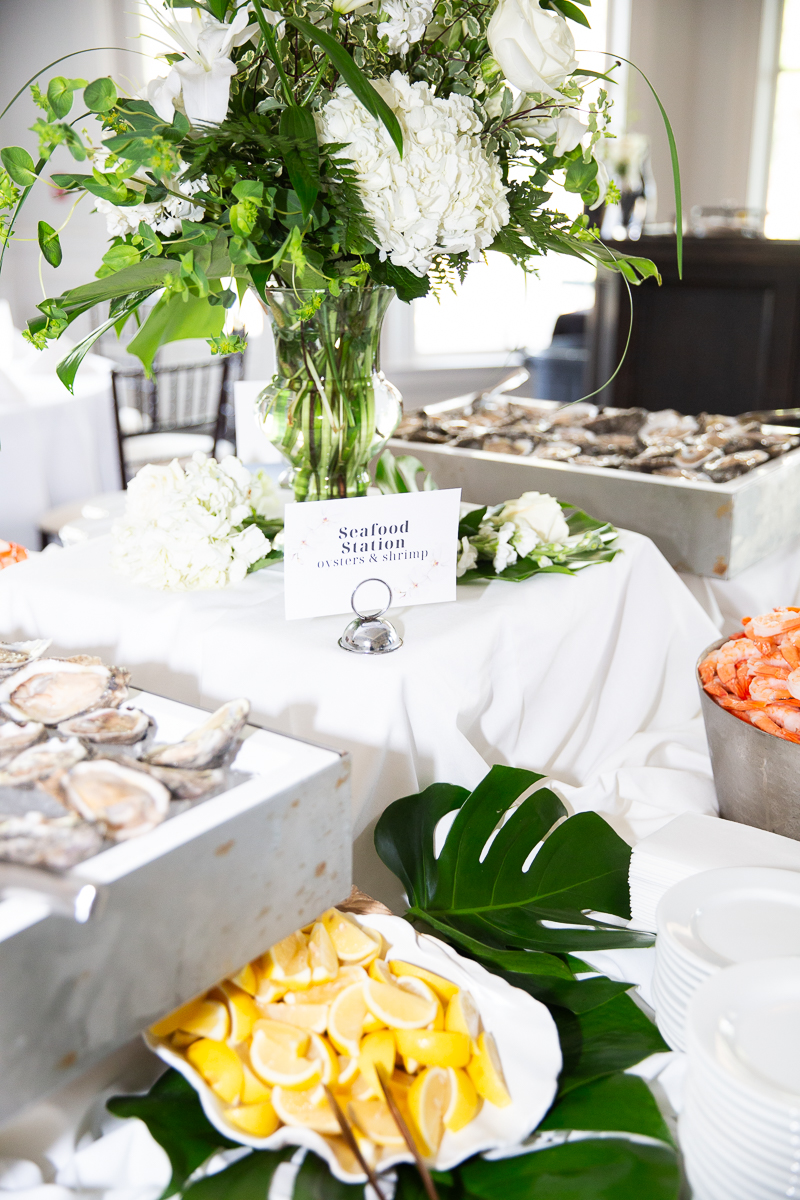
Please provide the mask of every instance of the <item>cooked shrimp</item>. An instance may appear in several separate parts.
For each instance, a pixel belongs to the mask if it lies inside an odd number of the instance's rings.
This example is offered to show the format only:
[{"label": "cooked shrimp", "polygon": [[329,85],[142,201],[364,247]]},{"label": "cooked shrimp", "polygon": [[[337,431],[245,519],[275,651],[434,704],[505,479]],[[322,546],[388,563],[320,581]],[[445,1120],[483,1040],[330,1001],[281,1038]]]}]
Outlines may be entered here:
[{"label": "cooked shrimp", "polygon": [[782,703],[768,704],[765,711],[767,715],[784,730],[794,734],[800,734],[800,710],[792,705]]},{"label": "cooked shrimp", "polygon": [[800,669],[796,669],[789,674],[786,683],[786,687],[788,688],[790,696],[796,699],[800,699]]},{"label": "cooked shrimp", "polygon": [[779,679],[769,676],[757,676],[750,681],[750,698],[757,701],[772,702],[785,699],[791,699],[792,694],[788,689],[788,680]]},{"label": "cooked shrimp", "polygon": [[784,731],[762,711],[749,712],[749,722],[763,731],[780,737]]},{"label": "cooked shrimp", "polygon": [[787,679],[791,669],[788,663],[782,658],[770,657],[772,658],[764,658],[758,661],[749,664],[749,670],[750,676],[760,675],[761,676],[770,676],[778,678]]},{"label": "cooked shrimp", "polygon": [[[699,664],[698,671],[703,684],[711,683],[714,679],[716,674],[717,659],[718,651],[713,651]],[[800,665],[800,657],[797,664]]]},{"label": "cooked shrimp", "polygon": [[[761,658],[761,653],[758,647],[749,639],[745,637],[728,641],[717,651],[717,674],[720,681],[729,691],[739,693],[737,683],[736,668],[743,660],[754,661]],[[741,698],[747,698],[745,693]]]},{"label": "cooked shrimp", "polygon": [[771,612],[760,616],[750,618],[745,627],[746,636],[761,639],[772,638],[796,629],[800,629],[800,611],[795,608],[788,608],[781,609],[775,609]]}]

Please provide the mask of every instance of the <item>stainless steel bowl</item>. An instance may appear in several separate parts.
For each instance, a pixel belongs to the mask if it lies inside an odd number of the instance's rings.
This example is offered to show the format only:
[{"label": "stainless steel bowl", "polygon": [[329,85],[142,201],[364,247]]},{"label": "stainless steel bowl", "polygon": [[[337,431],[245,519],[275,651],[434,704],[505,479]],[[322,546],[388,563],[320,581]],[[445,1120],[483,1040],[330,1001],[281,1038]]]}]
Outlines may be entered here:
[{"label": "stainless steel bowl", "polygon": [[[704,690],[698,674],[702,707],[720,813],[722,817],[800,840],[800,746],[765,732],[741,720],[718,705]],[[698,660],[697,666],[713,651],[729,640],[722,637],[706,649]]]}]

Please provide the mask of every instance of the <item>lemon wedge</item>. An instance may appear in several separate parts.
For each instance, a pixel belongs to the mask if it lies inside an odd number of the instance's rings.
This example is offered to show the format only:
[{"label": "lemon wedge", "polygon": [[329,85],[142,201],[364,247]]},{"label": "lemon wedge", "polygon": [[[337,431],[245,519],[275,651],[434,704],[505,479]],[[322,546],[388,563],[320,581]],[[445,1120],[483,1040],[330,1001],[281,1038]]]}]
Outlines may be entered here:
[{"label": "lemon wedge", "polygon": [[444,1116],[450,1104],[451,1083],[447,1071],[437,1067],[429,1067],[417,1077],[408,1094],[408,1105],[414,1124],[422,1139],[427,1155],[434,1155],[438,1149],[444,1132]]},{"label": "lemon wedge", "polygon": [[170,1040],[173,1047],[179,1050],[183,1050],[193,1042],[197,1040],[199,1035],[193,1033],[189,1033],[182,1030],[177,1030],[171,1035]]},{"label": "lemon wedge", "polygon": [[364,997],[368,1010],[377,1018],[385,1023],[388,1027],[398,1029],[414,1029],[423,1027],[436,1018],[437,1002],[432,994],[430,999],[425,999],[397,986],[380,983],[369,978],[363,986]]},{"label": "lemon wedge", "polygon": [[404,978],[391,978],[393,985],[420,997],[435,1006],[435,1015],[426,1028],[438,1030],[445,1028],[443,1006],[429,985],[416,977],[406,977]]},{"label": "lemon wedge", "polygon": [[405,1142],[384,1099],[354,1099],[348,1107],[348,1110],[361,1132],[374,1143],[379,1146],[400,1147],[405,1146]]},{"label": "lemon wedge", "polygon": [[381,947],[380,935],[359,925],[352,917],[335,909],[330,909],[319,918],[329,934],[339,959],[344,964],[360,964],[364,965],[379,954]]},{"label": "lemon wedge", "polygon": [[356,983],[343,990],[334,1000],[330,1007],[328,1017],[328,1033],[331,1041],[339,1053],[355,1058],[359,1056],[362,1031],[367,1010],[364,993],[364,985]]},{"label": "lemon wedge", "polygon": [[398,1029],[395,1034],[398,1049],[405,1060],[412,1059],[424,1065],[443,1068],[452,1067],[465,1067],[470,1060],[470,1041],[466,1034],[454,1032],[419,1029]]},{"label": "lemon wedge", "polygon": [[231,981],[225,981],[220,984],[220,990],[226,999],[230,1020],[230,1031],[227,1039],[231,1044],[235,1044],[246,1041],[250,1036],[253,1026],[257,1020],[261,1018],[262,1013],[250,994]]},{"label": "lemon wedge", "polygon": [[340,1130],[336,1117],[321,1087],[301,1091],[291,1090],[278,1086],[273,1089],[272,1102],[277,1114],[286,1125],[309,1128],[323,1134],[338,1134]]},{"label": "lemon wedge", "polygon": [[187,1048],[186,1057],[218,1097],[230,1104],[239,1098],[243,1087],[244,1077],[242,1064],[235,1051],[224,1042],[203,1037]]},{"label": "lemon wedge", "polygon": [[269,1099],[256,1103],[230,1109],[225,1114],[226,1120],[243,1132],[251,1136],[261,1138],[269,1137],[280,1126],[281,1121]]},{"label": "lemon wedge", "polygon": [[477,1007],[470,993],[460,990],[453,997],[448,1004],[445,1018],[444,1027],[447,1031],[464,1033],[472,1040],[476,1040],[480,1032],[480,1018]]},{"label": "lemon wedge", "polygon": [[321,1082],[331,1087],[336,1086],[339,1080],[340,1069],[338,1056],[328,1040],[316,1033],[311,1033],[307,1057],[317,1061],[321,1064]]},{"label": "lemon wedge", "polygon": [[393,975],[387,962],[382,958],[377,958],[372,960],[367,969],[369,977],[378,982],[396,986],[398,981]]},{"label": "lemon wedge", "polygon": [[395,1066],[396,1048],[394,1032],[387,1029],[382,1031],[371,1033],[362,1039],[358,1062],[359,1070],[374,1094],[379,1098],[383,1096],[375,1066],[380,1065],[388,1076],[392,1075]]},{"label": "lemon wedge", "polygon": [[262,1005],[263,1015],[270,1020],[283,1022],[319,1034],[326,1032],[329,1006],[325,1004],[295,1004],[275,1003]]},{"label": "lemon wedge", "polygon": [[512,1102],[504,1076],[501,1062],[494,1038],[490,1033],[482,1032],[477,1040],[472,1043],[472,1057],[467,1065],[467,1072],[479,1095],[497,1107],[506,1107]]},{"label": "lemon wedge", "polygon": [[255,996],[258,989],[258,976],[255,968],[252,963],[248,963],[239,971],[230,978],[230,981],[252,996]]},{"label": "lemon wedge", "polygon": [[165,1037],[178,1030],[217,1040],[224,1040],[229,1034],[229,1019],[226,1006],[220,1002],[201,998],[190,1002],[174,1011],[154,1024],[149,1031],[156,1037]]},{"label": "lemon wedge", "polygon": [[308,944],[308,953],[311,970],[312,984],[323,984],[335,980],[339,966],[337,953],[330,935],[325,927],[321,922],[316,922],[312,929]]},{"label": "lemon wedge", "polygon": [[368,1011],[365,1018],[362,1030],[363,1035],[387,1028],[386,1022],[376,1017]]},{"label": "lemon wedge", "polygon": [[254,998],[258,1004],[264,1004],[276,1002],[288,994],[293,996],[296,993],[290,993],[284,983],[276,983],[270,979],[265,974],[261,974],[258,979],[257,989]]},{"label": "lemon wedge", "polygon": [[427,983],[439,997],[445,1006],[459,989],[457,985],[446,979],[417,965],[394,959],[389,962],[389,968],[394,975],[400,977],[412,977],[420,979]]},{"label": "lemon wedge", "polygon": [[329,1004],[347,987],[354,983],[361,982],[367,978],[366,971],[361,967],[355,966],[339,967],[339,973],[334,980],[322,984],[312,985],[308,990],[287,992],[284,998],[287,1004]]},{"label": "lemon wedge", "polygon": [[248,1105],[257,1104],[269,1099],[271,1095],[271,1088],[262,1082],[250,1068],[247,1063],[242,1063],[244,1080],[241,1093],[241,1100],[243,1104]]},{"label": "lemon wedge", "polygon": [[482,1107],[482,1100],[478,1095],[472,1082],[465,1071],[451,1067],[447,1069],[450,1086],[449,1102],[444,1112],[443,1121],[446,1129],[456,1132],[463,1128],[473,1120]]},{"label": "lemon wedge", "polygon": [[313,981],[308,950],[308,940],[302,932],[297,931],[273,945],[267,953],[265,974],[271,982],[282,984],[287,988],[307,989]]},{"label": "lemon wedge", "polygon": [[[310,1041],[308,1034],[277,1022],[260,1021],[255,1028],[250,1048],[250,1059],[253,1070],[266,1083],[292,1089],[307,1089],[319,1083],[322,1075],[322,1062],[303,1057]],[[304,1040],[299,1044],[288,1035],[302,1034]]]},{"label": "lemon wedge", "polygon": [[339,1071],[337,1084],[339,1088],[343,1089],[349,1087],[354,1081],[359,1074],[358,1059],[359,1058],[339,1055],[338,1060]]}]

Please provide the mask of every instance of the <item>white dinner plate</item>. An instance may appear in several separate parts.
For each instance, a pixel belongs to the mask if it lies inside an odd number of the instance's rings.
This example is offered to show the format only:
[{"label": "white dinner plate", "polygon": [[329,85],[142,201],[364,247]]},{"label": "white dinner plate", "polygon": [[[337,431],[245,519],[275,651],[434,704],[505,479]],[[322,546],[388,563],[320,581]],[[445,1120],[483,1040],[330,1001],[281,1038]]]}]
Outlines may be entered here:
[{"label": "white dinner plate", "polygon": [[739,1082],[745,1090],[773,1105],[800,1108],[800,957],[788,957],[741,964],[719,972],[700,986],[689,1004],[687,1024],[690,1042],[721,1074]]},{"label": "white dinner plate", "polygon": [[724,1118],[709,1107],[702,1108],[695,1097],[688,1099],[685,1108],[685,1120],[705,1146],[707,1152],[720,1159],[736,1172],[740,1171],[760,1182],[786,1190],[792,1186],[797,1187],[800,1196],[800,1161],[787,1145],[783,1150],[763,1144],[759,1134],[751,1131],[733,1133],[726,1126]]},{"label": "white dinner plate", "polygon": [[780,1200],[781,1193],[770,1185],[754,1182],[730,1170],[711,1153],[703,1140],[681,1114],[678,1125],[679,1141],[685,1157],[687,1174],[692,1185],[694,1200]]},{"label": "white dinner plate", "polygon": [[[472,995],[486,1030],[493,1033],[513,1104],[502,1109],[486,1102],[476,1118],[457,1133],[446,1131],[432,1165],[445,1171],[478,1152],[519,1144],[536,1128],[554,1099],[562,1058],[556,1025],[546,1005],[470,960],[464,958],[436,938],[417,933],[409,923],[398,917],[369,914],[356,917],[362,925],[380,931],[388,945],[387,960],[400,959],[421,966],[448,979]],[[278,1149],[289,1145],[306,1146],[326,1160],[334,1176],[347,1183],[365,1182],[365,1176],[346,1172],[325,1137],[309,1129],[283,1126],[268,1138],[249,1137],[224,1120],[225,1107],[193,1067],[165,1041],[146,1034],[145,1041],[162,1059],[181,1073],[196,1089],[206,1116],[216,1128],[234,1141],[260,1149]],[[397,1163],[414,1161],[405,1149],[380,1161],[381,1171]]]},{"label": "white dinner plate", "polygon": [[725,1092],[716,1083],[710,1084],[704,1079],[697,1078],[696,1064],[692,1064],[690,1081],[687,1086],[687,1095],[691,1092],[696,1098],[703,1110],[713,1114],[714,1119],[723,1122],[734,1137],[756,1137],[759,1147],[784,1153],[800,1155],[800,1134],[787,1117],[782,1120],[772,1119],[761,1109]]},{"label": "white dinner plate", "polygon": [[696,983],[702,982],[718,969],[711,964],[699,965],[682,952],[681,944],[675,941],[667,931],[657,938],[656,949],[657,958],[663,962],[666,969],[679,975],[682,979]]},{"label": "white dinner plate", "polygon": [[761,959],[800,955],[800,873],[770,868],[737,867],[719,869],[694,875],[671,888],[660,901],[657,911],[658,931],[679,943],[681,953],[691,962],[719,967]]},{"label": "white dinner plate", "polygon": [[736,1114],[734,1119],[740,1121],[756,1121],[765,1128],[787,1138],[800,1137],[800,1108],[774,1102],[721,1072],[694,1051],[694,1045],[690,1038],[688,1042],[688,1050],[691,1060],[691,1074],[693,1082],[709,1102],[720,1103],[732,1108]]}]

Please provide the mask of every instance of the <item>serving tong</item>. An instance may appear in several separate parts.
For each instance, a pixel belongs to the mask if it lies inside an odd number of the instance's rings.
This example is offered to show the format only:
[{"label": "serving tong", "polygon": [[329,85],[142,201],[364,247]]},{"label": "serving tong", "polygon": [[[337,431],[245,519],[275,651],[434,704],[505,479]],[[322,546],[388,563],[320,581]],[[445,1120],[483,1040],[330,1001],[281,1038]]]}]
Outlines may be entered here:
[{"label": "serving tong", "polygon": [[34,867],[0,862],[0,900],[23,899],[46,903],[49,914],[70,918],[82,925],[98,912],[105,889],[78,878],[57,875]]}]

